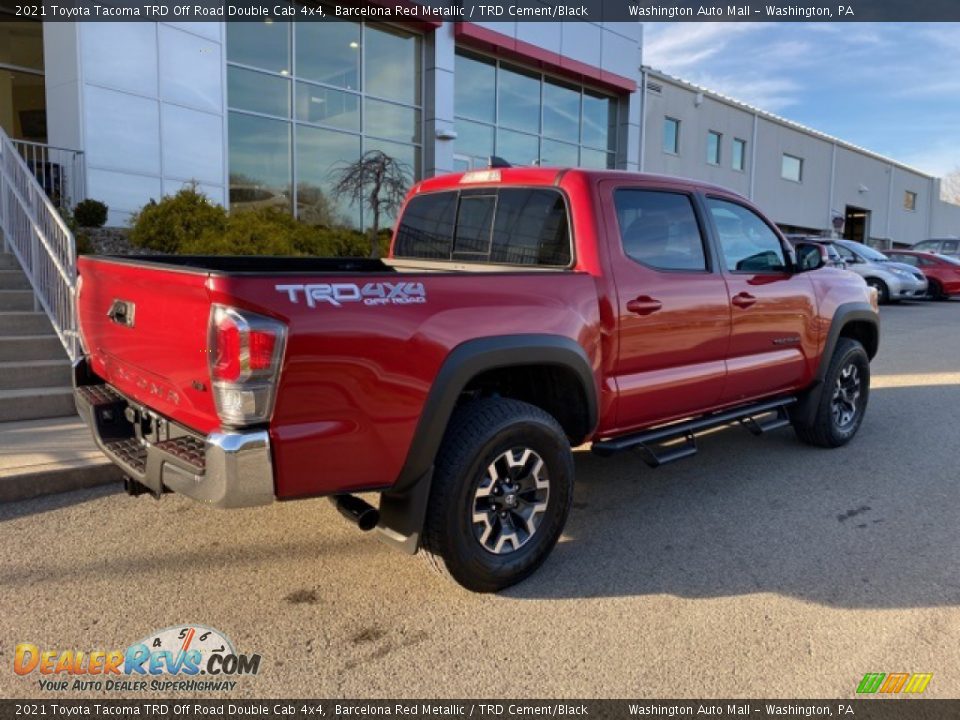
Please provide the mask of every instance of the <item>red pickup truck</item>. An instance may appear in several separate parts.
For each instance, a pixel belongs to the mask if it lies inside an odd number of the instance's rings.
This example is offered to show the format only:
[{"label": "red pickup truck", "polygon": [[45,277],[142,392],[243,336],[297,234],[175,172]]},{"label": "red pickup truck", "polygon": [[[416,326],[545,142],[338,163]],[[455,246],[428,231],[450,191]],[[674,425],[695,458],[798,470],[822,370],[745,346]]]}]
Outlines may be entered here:
[{"label": "red pickup truck", "polygon": [[[471,591],[496,591],[529,576],[544,560],[560,536],[571,505],[574,468],[571,448],[591,440],[593,452],[604,455],[632,448],[651,466],[694,454],[697,431],[738,422],[756,434],[791,423],[801,440],[826,447],[842,446],[858,431],[868,399],[870,361],[878,350],[879,330],[875,296],[855,274],[825,266],[816,246],[791,247],[772,223],[742,197],[720,188],[671,178],[605,171],[495,168],[423,180],[411,190],[397,223],[388,260],[244,257],[82,257],[79,263],[78,314],[85,357],[75,367],[76,403],[101,449],[126,472],[130,492],[177,492],[216,507],[240,507],[327,494],[356,523],[411,553],[418,552]],[[379,491],[378,509],[351,493]]]}]

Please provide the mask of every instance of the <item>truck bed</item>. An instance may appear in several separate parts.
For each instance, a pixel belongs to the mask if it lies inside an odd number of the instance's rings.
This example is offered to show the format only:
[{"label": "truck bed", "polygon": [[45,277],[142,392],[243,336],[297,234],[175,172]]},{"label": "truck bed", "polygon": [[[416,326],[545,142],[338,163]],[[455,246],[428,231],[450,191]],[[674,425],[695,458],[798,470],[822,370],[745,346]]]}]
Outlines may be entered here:
[{"label": "truck bed", "polygon": [[[564,268],[548,272],[503,267],[502,272],[398,271],[380,260],[315,258],[158,256],[83,257],[78,262],[81,285],[78,301],[81,334],[92,372],[127,398],[202,436],[223,429],[211,394],[209,324],[213,305],[234,307],[272,318],[287,325],[287,338],[273,416],[268,426],[279,479],[277,497],[294,497],[390,486],[400,473],[435,376],[448,354],[464,341],[507,334],[554,334],[572,339],[592,356],[599,356],[599,310],[594,277]],[[358,288],[382,295],[337,303],[306,301],[311,288]],[[117,299],[134,308],[129,326],[107,316]],[[390,292],[401,283],[409,290],[396,302]]]}]

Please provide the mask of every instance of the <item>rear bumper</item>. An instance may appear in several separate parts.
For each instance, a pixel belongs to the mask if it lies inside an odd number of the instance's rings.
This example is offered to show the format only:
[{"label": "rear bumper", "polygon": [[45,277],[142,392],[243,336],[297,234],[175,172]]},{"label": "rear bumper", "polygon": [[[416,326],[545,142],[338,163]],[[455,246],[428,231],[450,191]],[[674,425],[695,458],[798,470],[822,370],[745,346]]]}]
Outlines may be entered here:
[{"label": "rear bumper", "polygon": [[[220,508],[237,508],[268,504],[274,500],[274,481],[269,436],[265,430],[242,432],[219,432],[202,436],[157,415],[148,409],[126,398],[109,385],[87,371],[85,359],[81,358],[74,366],[74,397],[79,415],[90,429],[96,443],[103,453],[128,476],[153,491],[158,497],[165,491],[177,492],[205,504]],[[149,437],[144,432],[144,426],[150,427]]]}]

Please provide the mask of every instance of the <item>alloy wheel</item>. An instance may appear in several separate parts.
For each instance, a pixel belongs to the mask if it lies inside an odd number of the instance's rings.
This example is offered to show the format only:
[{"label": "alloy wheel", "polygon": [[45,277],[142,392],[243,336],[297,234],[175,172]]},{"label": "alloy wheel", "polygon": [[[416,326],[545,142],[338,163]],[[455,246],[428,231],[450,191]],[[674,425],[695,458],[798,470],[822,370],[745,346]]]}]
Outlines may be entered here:
[{"label": "alloy wheel", "polygon": [[853,424],[858,414],[861,386],[860,370],[855,363],[848,363],[839,373],[832,396],[831,409],[834,422],[838,429],[845,430]]},{"label": "alloy wheel", "polygon": [[499,555],[515,552],[528,543],[537,532],[549,501],[550,483],[545,462],[540,455],[530,448],[518,447],[504,452],[491,462],[485,474],[479,481],[473,498],[471,519],[475,537],[482,547],[489,552]]}]

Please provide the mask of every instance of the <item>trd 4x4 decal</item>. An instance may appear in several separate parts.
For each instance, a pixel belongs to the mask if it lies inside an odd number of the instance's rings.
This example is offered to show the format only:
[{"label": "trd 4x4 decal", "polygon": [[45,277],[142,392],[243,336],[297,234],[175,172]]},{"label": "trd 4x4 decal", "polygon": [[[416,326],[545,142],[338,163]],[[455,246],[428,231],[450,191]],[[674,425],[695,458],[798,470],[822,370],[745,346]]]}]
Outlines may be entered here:
[{"label": "trd 4x4 decal", "polygon": [[315,308],[318,303],[327,303],[335,307],[341,307],[344,303],[359,302],[369,306],[393,304],[421,304],[426,302],[426,292],[422,282],[377,282],[360,285],[349,283],[287,284],[275,286],[277,291],[286,294],[292,303],[297,304],[302,296],[309,308]]}]

